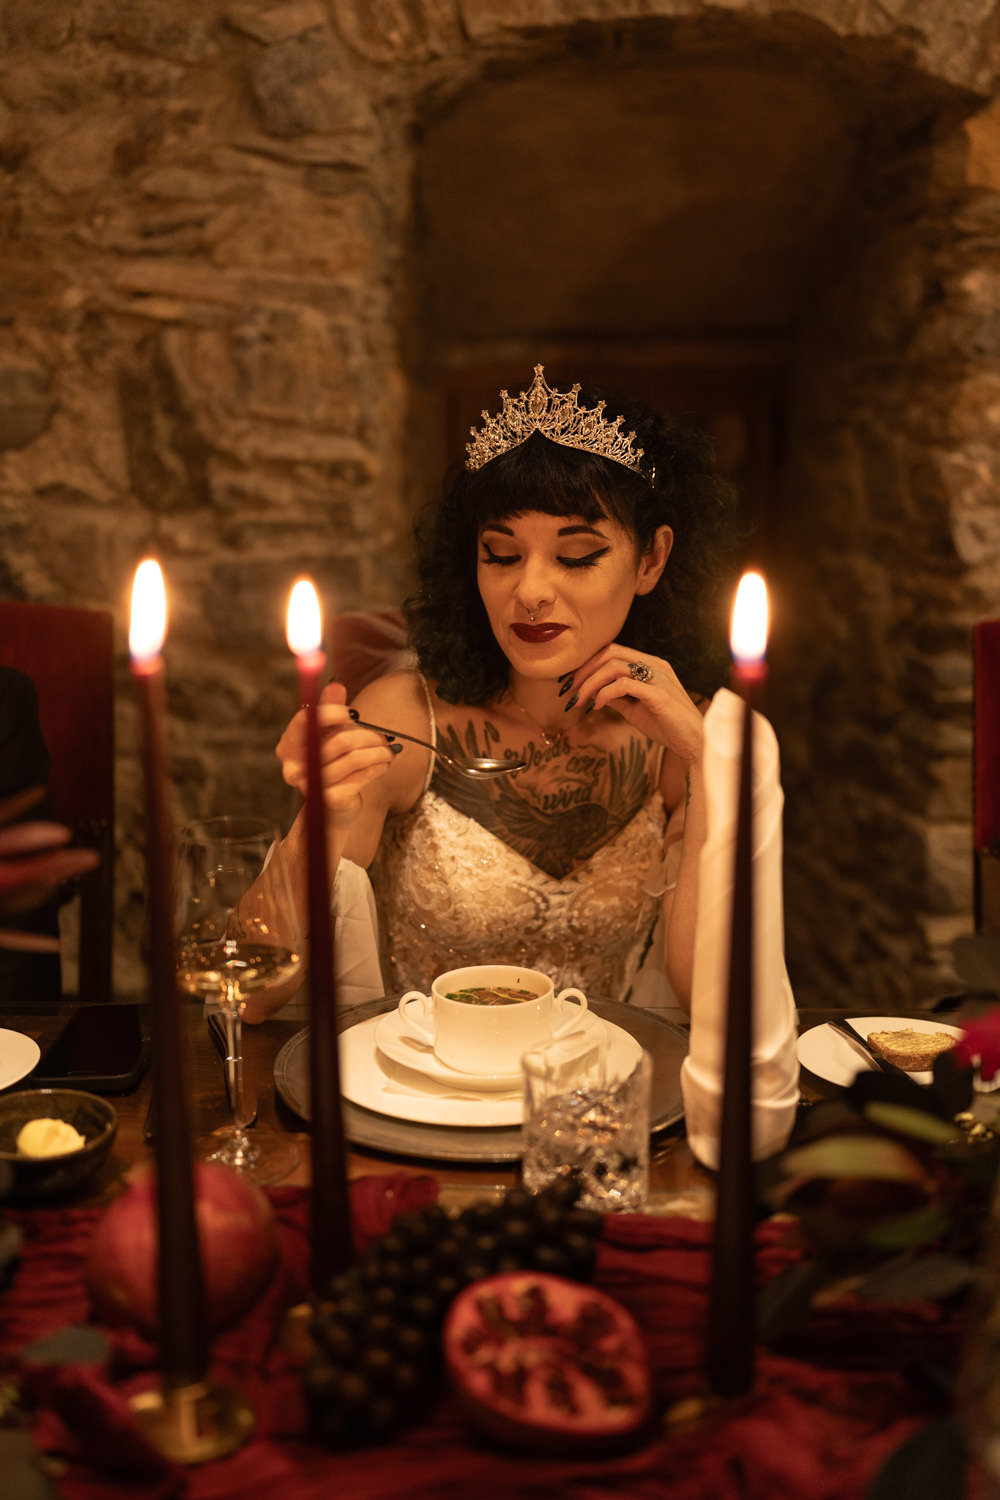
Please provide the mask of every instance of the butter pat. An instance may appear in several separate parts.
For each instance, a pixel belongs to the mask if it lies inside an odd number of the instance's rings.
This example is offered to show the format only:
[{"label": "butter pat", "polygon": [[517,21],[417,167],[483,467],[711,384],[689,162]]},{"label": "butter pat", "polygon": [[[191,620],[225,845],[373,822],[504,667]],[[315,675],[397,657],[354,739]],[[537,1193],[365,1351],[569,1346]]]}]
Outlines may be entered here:
[{"label": "butter pat", "polygon": [[50,1118],[37,1118],[27,1123],[18,1134],[15,1147],[21,1155],[39,1158],[63,1154],[81,1149],[85,1144],[85,1139],[73,1126],[62,1120]]}]

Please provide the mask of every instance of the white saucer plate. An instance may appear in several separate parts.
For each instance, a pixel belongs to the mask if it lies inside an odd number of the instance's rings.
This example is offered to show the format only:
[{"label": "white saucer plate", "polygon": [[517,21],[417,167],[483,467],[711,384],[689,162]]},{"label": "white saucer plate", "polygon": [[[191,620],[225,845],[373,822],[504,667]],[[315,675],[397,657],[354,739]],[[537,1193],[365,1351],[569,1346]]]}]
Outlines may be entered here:
[{"label": "white saucer plate", "polygon": [[[817,1076],[837,1085],[848,1086],[859,1072],[876,1070],[876,1064],[865,1056],[859,1047],[825,1022],[803,1033],[798,1039],[797,1053],[800,1064]],[[845,1017],[864,1037],[873,1032],[906,1029],[929,1033],[944,1032],[958,1039],[963,1035],[961,1028],[927,1017],[914,1019],[895,1016],[875,1016]],[[933,1075],[929,1069],[908,1074],[918,1084],[931,1083]]]},{"label": "white saucer plate", "polygon": [[463,1074],[465,1088],[436,1081],[399,1064],[375,1047],[375,1033],[383,1017],[375,1017],[351,1027],[339,1036],[342,1095],[357,1106],[405,1121],[453,1126],[490,1127],[519,1125],[523,1116],[519,1076],[515,1081],[518,1092],[502,1091],[495,1086],[491,1091],[479,1092],[476,1081]]},{"label": "white saucer plate", "polygon": [[[439,1125],[490,1128],[520,1125],[524,1111],[519,1074],[510,1090],[500,1088],[493,1079],[489,1088],[481,1090],[479,1078],[449,1070],[461,1082],[439,1081],[387,1056],[375,1042],[376,1031],[385,1017],[374,1017],[344,1031],[339,1038],[342,1093],[347,1101],[371,1111],[405,1121]],[[621,1027],[588,1014],[588,1028],[603,1027],[614,1060],[632,1067],[642,1051],[640,1043]]]},{"label": "white saucer plate", "polygon": [[[444,1063],[438,1059],[431,1046],[407,1032],[397,1009],[380,1016],[375,1037],[376,1046],[386,1058],[419,1074],[424,1078],[456,1088],[472,1089],[480,1093],[497,1090],[521,1089],[520,1070],[510,1074],[469,1074]],[[580,1014],[579,1028],[597,1036],[605,1030],[605,1023],[588,1010]]]},{"label": "white saucer plate", "polygon": [[40,1048],[33,1039],[15,1031],[0,1028],[0,1088],[6,1088],[22,1080],[33,1070],[40,1058]]}]

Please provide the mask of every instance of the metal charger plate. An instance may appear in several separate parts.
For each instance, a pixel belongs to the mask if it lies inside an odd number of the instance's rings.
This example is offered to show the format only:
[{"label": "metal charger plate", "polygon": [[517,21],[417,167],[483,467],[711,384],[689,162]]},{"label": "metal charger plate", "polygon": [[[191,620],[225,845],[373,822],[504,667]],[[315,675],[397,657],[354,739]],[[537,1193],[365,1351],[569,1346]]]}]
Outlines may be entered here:
[{"label": "metal charger plate", "polygon": [[[345,1135],[354,1144],[402,1156],[453,1162],[493,1162],[518,1161],[521,1155],[521,1126],[493,1127],[450,1126],[413,1123],[377,1113],[342,1100]],[[652,1057],[651,1132],[655,1133],[679,1121],[684,1116],[679,1072],[689,1047],[685,1030],[642,1008],[605,1000],[590,1000],[590,1010],[632,1035]],[[275,1086],[284,1103],[304,1120],[309,1120],[309,1027],[305,1028],[283,1045],[274,1062]],[[339,1019],[338,1033],[393,1008],[399,997],[377,1000],[355,1008]]]}]

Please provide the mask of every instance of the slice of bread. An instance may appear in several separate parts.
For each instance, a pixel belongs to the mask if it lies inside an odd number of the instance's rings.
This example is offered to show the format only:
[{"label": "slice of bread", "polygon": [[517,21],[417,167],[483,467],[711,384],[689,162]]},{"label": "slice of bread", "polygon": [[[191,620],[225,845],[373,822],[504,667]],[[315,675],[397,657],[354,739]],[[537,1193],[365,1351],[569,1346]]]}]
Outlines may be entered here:
[{"label": "slice of bread", "polygon": [[879,1054],[905,1071],[922,1071],[932,1069],[934,1058],[955,1045],[956,1037],[944,1032],[924,1032],[909,1028],[870,1033],[867,1037],[869,1045]]}]

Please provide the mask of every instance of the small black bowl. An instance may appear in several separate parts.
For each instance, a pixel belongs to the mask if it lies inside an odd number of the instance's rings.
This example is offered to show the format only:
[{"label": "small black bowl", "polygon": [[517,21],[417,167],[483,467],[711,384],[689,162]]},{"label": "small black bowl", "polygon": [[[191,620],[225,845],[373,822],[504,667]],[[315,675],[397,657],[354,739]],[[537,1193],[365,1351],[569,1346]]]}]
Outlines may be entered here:
[{"label": "small black bowl", "polygon": [[[20,1199],[39,1198],[65,1192],[80,1185],[100,1168],[108,1156],[117,1131],[117,1113],[110,1103],[100,1096],[69,1089],[49,1088],[20,1090],[0,1095],[0,1164],[6,1164],[14,1177],[9,1197]],[[20,1155],[16,1148],[17,1136],[24,1125],[37,1118],[60,1119],[73,1126],[85,1139],[85,1144],[77,1150],[54,1156],[36,1158]]]}]

